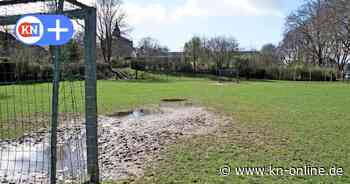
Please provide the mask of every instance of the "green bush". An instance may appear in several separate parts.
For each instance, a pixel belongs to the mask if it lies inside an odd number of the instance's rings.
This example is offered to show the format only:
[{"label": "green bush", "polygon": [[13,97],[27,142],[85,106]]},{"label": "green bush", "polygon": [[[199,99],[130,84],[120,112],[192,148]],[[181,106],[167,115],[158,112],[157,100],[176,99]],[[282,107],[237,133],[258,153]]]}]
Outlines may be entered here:
[{"label": "green bush", "polygon": [[[51,81],[53,74],[53,66],[50,64],[46,64],[34,62],[33,63],[27,62],[21,62],[17,63],[0,63],[0,82],[13,82],[17,81],[40,82]],[[61,65],[61,80],[84,80],[85,67],[83,63],[66,63]],[[109,68],[108,64],[97,63],[97,79],[107,79],[112,77],[113,75]]]},{"label": "green bush", "polygon": [[295,66],[283,67],[275,66],[267,69],[266,71],[267,73],[268,79],[279,80],[287,80],[306,81],[327,81],[336,80],[336,70],[327,68],[314,67],[313,65],[312,67],[306,66],[299,65]]},{"label": "green bush", "polygon": [[290,66],[282,65],[274,65],[267,67],[260,66],[255,64],[248,60],[238,60],[239,64],[236,66],[239,67],[240,77],[251,79],[249,78],[260,79],[283,80],[309,81],[335,81],[337,74],[336,70],[331,68],[322,68],[317,66],[295,65]]}]

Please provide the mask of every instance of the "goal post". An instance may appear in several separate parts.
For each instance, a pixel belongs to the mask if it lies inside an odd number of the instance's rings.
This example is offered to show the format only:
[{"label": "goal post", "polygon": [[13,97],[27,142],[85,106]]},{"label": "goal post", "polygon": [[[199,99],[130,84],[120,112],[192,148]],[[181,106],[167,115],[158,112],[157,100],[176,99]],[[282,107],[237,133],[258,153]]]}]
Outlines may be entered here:
[{"label": "goal post", "polygon": [[[64,15],[72,19],[77,19],[85,21],[84,32],[84,45],[85,87],[85,128],[86,134],[85,141],[86,139],[87,166],[88,182],[94,184],[99,183],[98,147],[97,128],[98,128],[97,121],[97,109],[96,84],[97,84],[96,69],[96,8],[88,6],[75,0],[59,0],[60,4],[66,2],[71,4],[78,8],[67,10],[62,9],[58,14]],[[54,46],[52,50],[54,55],[52,59],[53,63],[52,98],[51,105],[52,103],[51,122],[51,143],[50,147],[51,153],[50,178],[50,183],[55,184],[57,179],[56,172],[57,152],[56,148],[57,140],[57,129],[59,118],[58,114],[59,110],[59,94],[60,72],[60,47]],[[46,2],[55,0],[0,0],[0,7],[9,6],[15,6],[21,4]],[[16,14],[12,15],[0,15],[0,26],[15,25],[18,19],[25,14]],[[35,13],[36,14],[56,14],[58,13],[45,12]]]}]

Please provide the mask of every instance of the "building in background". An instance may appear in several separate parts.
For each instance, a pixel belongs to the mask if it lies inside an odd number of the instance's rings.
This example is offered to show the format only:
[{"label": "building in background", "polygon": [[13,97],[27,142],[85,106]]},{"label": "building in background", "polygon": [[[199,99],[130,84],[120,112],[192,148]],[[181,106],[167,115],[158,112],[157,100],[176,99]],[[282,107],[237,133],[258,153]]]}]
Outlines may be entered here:
[{"label": "building in background", "polygon": [[133,41],[123,36],[119,27],[117,23],[116,25],[112,35],[113,36],[112,47],[112,58],[116,60],[120,60],[120,59],[124,60],[126,59],[130,59],[133,57],[135,57],[135,50],[133,45]]}]

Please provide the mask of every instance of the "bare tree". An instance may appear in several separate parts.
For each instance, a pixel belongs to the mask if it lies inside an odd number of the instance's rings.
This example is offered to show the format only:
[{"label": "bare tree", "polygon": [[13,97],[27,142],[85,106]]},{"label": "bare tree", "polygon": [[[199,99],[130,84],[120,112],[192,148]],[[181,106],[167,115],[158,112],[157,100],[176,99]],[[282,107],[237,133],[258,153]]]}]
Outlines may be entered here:
[{"label": "bare tree", "polygon": [[287,33],[292,31],[301,33],[303,37],[302,38],[303,40],[298,44],[302,44],[301,46],[316,59],[318,65],[322,66],[326,63],[326,59],[329,57],[330,51],[329,49],[330,39],[331,36],[329,31],[329,27],[332,26],[329,20],[329,10],[325,4],[324,0],[310,0],[305,4],[297,11],[288,16],[287,21]]},{"label": "bare tree", "polygon": [[197,72],[197,65],[199,61],[202,50],[203,45],[202,44],[201,38],[194,36],[189,42],[185,43],[184,49],[185,55],[192,59],[193,65],[193,72]]},{"label": "bare tree", "polygon": [[327,4],[330,10],[331,19],[329,19],[334,25],[330,27],[330,32],[332,35],[332,42],[331,49],[332,53],[331,57],[337,64],[338,69],[341,74],[341,77],[343,77],[345,66],[349,63],[350,57],[350,15],[349,11],[350,7],[350,1],[344,0],[328,0]]},{"label": "bare tree", "polygon": [[159,56],[169,52],[169,49],[165,46],[160,45],[159,41],[151,37],[145,37],[140,40],[138,44],[138,55],[143,56]]},{"label": "bare tree", "polygon": [[201,40],[202,47],[201,52],[201,58],[202,62],[206,61],[208,65],[210,61],[210,48],[209,39],[205,37],[202,37]]},{"label": "bare tree", "polygon": [[217,71],[224,68],[223,67],[223,66],[230,63],[233,56],[235,52],[239,50],[239,45],[237,41],[232,37],[219,36],[213,38],[209,40],[209,48],[211,56],[211,57],[215,63]]},{"label": "bare tree", "polygon": [[262,46],[261,51],[261,57],[263,62],[265,66],[267,66],[275,64],[279,64],[279,58],[277,48],[274,44],[269,43]]},{"label": "bare tree", "polygon": [[131,30],[126,22],[127,15],[125,11],[123,10],[122,6],[123,2],[120,0],[96,0],[97,16],[97,35],[98,39],[101,49],[104,61],[110,65],[110,69],[112,70],[112,63],[111,59],[112,55],[113,33],[114,29],[119,29],[121,32],[121,34],[125,34]]},{"label": "bare tree", "polygon": [[294,12],[287,18],[285,35],[283,41],[280,43],[279,50],[285,63],[297,62],[304,62],[305,65],[311,63],[323,66],[325,65],[330,66],[337,65],[339,73],[343,73],[345,65],[349,63],[350,51],[350,1],[346,0],[308,0],[304,5],[295,12]]}]

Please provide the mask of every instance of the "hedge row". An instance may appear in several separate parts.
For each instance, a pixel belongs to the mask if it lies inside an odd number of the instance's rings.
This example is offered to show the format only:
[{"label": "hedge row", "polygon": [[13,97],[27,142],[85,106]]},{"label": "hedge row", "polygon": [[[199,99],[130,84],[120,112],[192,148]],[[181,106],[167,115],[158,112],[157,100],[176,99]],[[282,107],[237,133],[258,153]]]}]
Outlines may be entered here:
[{"label": "hedge row", "polygon": [[283,80],[306,81],[335,81],[337,77],[336,78],[337,74],[336,70],[328,68],[313,67],[295,66],[286,67],[274,66],[275,67],[259,68],[244,68],[240,70],[240,77],[260,79]]},{"label": "hedge row", "polygon": [[[48,64],[31,63],[27,62],[21,63],[0,63],[0,82],[4,83],[4,82],[27,81],[37,82],[44,81],[48,81],[52,80],[53,72],[52,65]],[[61,76],[62,80],[80,80],[84,79],[85,68],[83,63],[70,63],[68,64],[63,64],[61,67]],[[106,79],[111,77],[112,73],[110,72],[109,65],[100,63],[97,63],[97,79]]]}]

